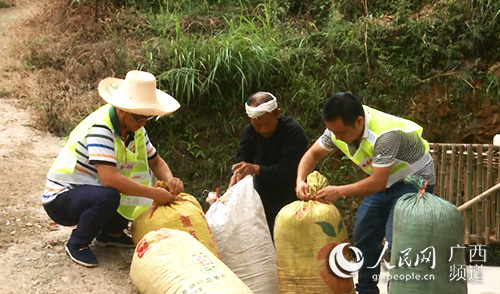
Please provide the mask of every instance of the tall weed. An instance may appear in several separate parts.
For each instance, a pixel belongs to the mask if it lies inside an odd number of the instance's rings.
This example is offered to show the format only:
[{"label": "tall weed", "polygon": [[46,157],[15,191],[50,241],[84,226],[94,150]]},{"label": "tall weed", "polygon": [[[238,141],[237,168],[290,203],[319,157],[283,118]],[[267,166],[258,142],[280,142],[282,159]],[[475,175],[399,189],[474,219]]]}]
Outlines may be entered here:
[{"label": "tall weed", "polygon": [[[105,2],[80,0],[70,5],[60,0],[61,13],[46,14],[40,18],[47,29],[41,36],[26,44],[23,56],[26,69],[41,76],[53,76],[54,84],[45,86],[33,101],[45,115],[46,128],[58,133],[65,133],[74,126],[73,118],[81,118],[92,108],[98,106],[95,87],[99,79],[112,75],[123,77],[128,69],[144,69],[158,76],[158,87],[170,93],[181,102],[182,108],[170,117],[148,124],[150,136],[162,155],[175,159],[172,163],[192,190],[199,191],[228,181],[230,164],[236,152],[240,130],[248,122],[242,104],[251,93],[262,90],[274,92],[285,115],[294,116],[304,128],[312,142],[324,129],[319,110],[328,96],[337,91],[350,91],[361,97],[363,102],[392,113],[414,119],[428,130],[431,141],[457,140],[460,136],[455,131],[473,123],[472,107],[485,101],[495,105],[500,99],[500,79],[494,67],[500,58],[500,1],[492,0],[467,1],[463,0],[376,1],[370,0],[345,1],[251,0],[117,0]],[[468,121],[457,119],[452,132],[443,132],[440,125],[446,126],[455,113],[464,113]],[[343,169],[327,170],[331,178],[345,180],[351,169],[342,165]],[[58,18],[59,26],[45,25],[54,18]],[[93,102],[80,103],[80,96]],[[80,81],[71,83],[68,76]],[[55,35],[44,37],[48,31]]]}]

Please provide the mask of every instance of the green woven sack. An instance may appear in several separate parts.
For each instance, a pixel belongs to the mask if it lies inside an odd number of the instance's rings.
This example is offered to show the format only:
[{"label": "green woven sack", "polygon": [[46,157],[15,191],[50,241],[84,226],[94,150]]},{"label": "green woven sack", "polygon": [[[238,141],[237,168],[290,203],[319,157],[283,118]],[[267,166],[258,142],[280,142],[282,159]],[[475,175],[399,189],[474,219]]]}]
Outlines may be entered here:
[{"label": "green woven sack", "polygon": [[391,256],[391,276],[389,294],[426,294],[430,293],[447,294],[458,294],[467,293],[467,284],[466,277],[462,279],[452,279],[453,275],[452,268],[461,268],[466,271],[464,241],[464,227],[462,215],[453,204],[424,190],[425,182],[416,176],[410,176],[405,181],[413,184],[421,191],[403,195],[396,204],[394,212],[393,227],[393,240]]}]

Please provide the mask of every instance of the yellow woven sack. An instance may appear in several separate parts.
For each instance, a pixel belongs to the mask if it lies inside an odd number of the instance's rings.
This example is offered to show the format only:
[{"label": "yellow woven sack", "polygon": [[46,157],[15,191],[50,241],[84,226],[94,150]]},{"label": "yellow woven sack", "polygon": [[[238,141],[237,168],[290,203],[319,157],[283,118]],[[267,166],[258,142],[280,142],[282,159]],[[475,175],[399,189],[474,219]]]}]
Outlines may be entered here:
[{"label": "yellow woven sack", "polygon": [[193,294],[197,293],[212,294],[251,294],[252,292],[234,273],[204,246],[188,233],[178,230],[162,228],[148,233],[140,241],[135,249],[131,264],[130,275],[132,281],[141,294]]},{"label": "yellow woven sack", "polygon": [[[341,215],[333,204],[326,204],[316,201],[295,201],[282,208],[276,218],[274,233],[280,288],[280,293],[323,293],[346,294],[355,294],[352,278],[342,278],[334,275],[329,265],[329,255],[333,248],[339,244],[348,242],[348,234]],[[312,195],[328,184],[326,178],[316,171],[307,176],[307,181]],[[348,257],[348,253],[346,249],[343,256]]]},{"label": "yellow woven sack", "polygon": [[132,222],[131,229],[132,238],[135,245],[149,232],[161,228],[177,229],[189,233],[209,249],[215,255],[220,258],[213,236],[202,209],[196,198],[191,195],[185,193],[181,193],[176,197],[174,201],[169,204],[156,207],[152,207],[148,209],[141,214]]}]

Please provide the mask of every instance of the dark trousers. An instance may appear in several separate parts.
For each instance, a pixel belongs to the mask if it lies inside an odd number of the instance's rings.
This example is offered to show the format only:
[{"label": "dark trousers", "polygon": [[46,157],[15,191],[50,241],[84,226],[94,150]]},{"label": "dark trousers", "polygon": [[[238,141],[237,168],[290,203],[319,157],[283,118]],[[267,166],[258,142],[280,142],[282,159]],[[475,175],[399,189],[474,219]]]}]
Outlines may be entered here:
[{"label": "dark trousers", "polygon": [[51,219],[55,222],[62,225],[69,226],[77,225],[76,229],[73,230],[68,243],[73,244],[89,244],[101,231],[105,233],[122,233],[127,226],[129,221],[116,212],[120,202],[120,193],[115,189],[101,186],[83,185],[74,188],[59,195],[51,202],[44,205],[44,208]]},{"label": "dark trousers", "polygon": [[[358,283],[355,290],[362,294],[378,294],[379,290],[377,286],[378,279],[374,280],[374,276],[380,275],[380,266],[377,262],[382,250],[381,245],[384,235],[389,245],[389,254],[392,246],[392,234],[394,207],[397,201],[402,196],[407,193],[415,193],[419,191],[411,184],[407,184],[403,182],[398,182],[390,187],[380,192],[371,195],[364,198],[356,214],[356,222],[354,230],[354,246],[361,250],[364,258],[364,263],[358,274]],[[431,194],[434,189],[434,185],[428,185],[425,190]],[[373,268],[368,268],[378,264]]]},{"label": "dark trousers", "polygon": [[290,198],[292,199],[281,199],[276,196],[272,197],[266,197],[266,194],[261,194],[261,198],[264,210],[269,228],[273,240],[274,242],[274,231],[275,219],[280,210],[285,206],[297,199]]}]

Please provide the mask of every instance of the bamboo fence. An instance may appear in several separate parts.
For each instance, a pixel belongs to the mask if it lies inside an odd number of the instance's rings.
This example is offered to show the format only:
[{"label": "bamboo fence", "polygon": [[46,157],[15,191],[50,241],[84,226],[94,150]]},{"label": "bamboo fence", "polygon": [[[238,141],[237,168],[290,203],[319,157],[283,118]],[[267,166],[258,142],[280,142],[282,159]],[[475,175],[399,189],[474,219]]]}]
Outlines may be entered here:
[{"label": "bamboo fence", "polygon": [[[431,143],[430,146],[436,169],[436,184],[434,193],[450,201],[458,207],[500,182],[499,164],[500,160],[499,146],[495,146],[491,144],[445,144]],[[463,211],[465,230],[465,244],[487,244],[494,242],[500,242],[500,192],[494,192]]]}]

